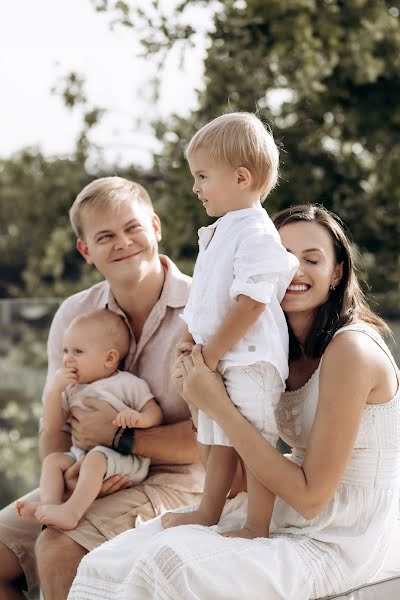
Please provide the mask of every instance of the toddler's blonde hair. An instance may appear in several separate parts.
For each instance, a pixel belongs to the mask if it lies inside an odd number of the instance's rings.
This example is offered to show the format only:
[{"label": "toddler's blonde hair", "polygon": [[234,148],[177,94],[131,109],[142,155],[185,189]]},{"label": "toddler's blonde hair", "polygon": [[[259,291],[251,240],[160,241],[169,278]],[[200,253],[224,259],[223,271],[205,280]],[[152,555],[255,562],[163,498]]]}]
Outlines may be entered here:
[{"label": "toddler's blonde hair", "polygon": [[69,214],[71,225],[77,237],[84,240],[83,216],[88,209],[100,209],[104,210],[113,209],[118,209],[120,205],[129,200],[134,200],[147,206],[153,213],[154,211],[151,199],[144,187],[139,184],[117,176],[111,176],[94,180],[81,190],[70,209]]},{"label": "toddler's blonde hair", "polygon": [[230,166],[235,169],[241,166],[248,169],[252,177],[252,187],[261,194],[261,199],[265,199],[277,183],[279,167],[279,152],[271,132],[254,113],[243,112],[235,112],[225,114],[214,119],[201,128],[191,139],[186,150],[186,158],[189,159],[198,149],[206,149],[216,163],[222,163]]}]

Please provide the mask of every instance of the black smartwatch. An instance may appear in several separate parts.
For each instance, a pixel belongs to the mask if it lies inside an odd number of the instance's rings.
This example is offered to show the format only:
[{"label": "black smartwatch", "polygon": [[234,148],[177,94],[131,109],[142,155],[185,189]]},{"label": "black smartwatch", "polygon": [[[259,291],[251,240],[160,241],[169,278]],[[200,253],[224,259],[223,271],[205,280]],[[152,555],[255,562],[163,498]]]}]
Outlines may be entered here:
[{"label": "black smartwatch", "polygon": [[122,432],[117,445],[115,449],[123,455],[128,455],[132,453],[134,447],[135,433],[135,428],[125,428]]}]

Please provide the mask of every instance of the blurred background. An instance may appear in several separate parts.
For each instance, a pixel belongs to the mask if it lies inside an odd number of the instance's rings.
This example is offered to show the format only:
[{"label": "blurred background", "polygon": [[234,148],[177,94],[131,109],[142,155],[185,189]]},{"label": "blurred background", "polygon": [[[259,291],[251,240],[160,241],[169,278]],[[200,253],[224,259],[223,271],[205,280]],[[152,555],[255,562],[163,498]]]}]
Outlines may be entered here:
[{"label": "blurred background", "polygon": [[[164,226],[162,250],[190,275],[197,252],[197,230],[207,219],[193,195],[191,177],[182,153],[191,135],[208,120],[229,110],[255,111],[270,125],[282,151],[281,181],[265,205],[270,213],[293,204],[315,201],[336,212],[350,230],[355,256],[365,290],[373,306],[392,326],[395,338],[400,339],[400,260],[399,256],[400,150],[400,6],[397,0],[233,0],[218,1],[170,0],[44,0],[29,3],[22,0],[4,0],[0,6],[0,36],[2,49],[0,67],[0,447],[1,507],[38,483],[37,425],[46,366],[45,343],[51,317],[63,298],[97,281],[98,275],[84,264],[74,249],[75,240],[68,221],[68,209],[81,188],[96,177],[115,174],[139,181],[149,190]],[[390,343],[399,360],[399,347]]]}]

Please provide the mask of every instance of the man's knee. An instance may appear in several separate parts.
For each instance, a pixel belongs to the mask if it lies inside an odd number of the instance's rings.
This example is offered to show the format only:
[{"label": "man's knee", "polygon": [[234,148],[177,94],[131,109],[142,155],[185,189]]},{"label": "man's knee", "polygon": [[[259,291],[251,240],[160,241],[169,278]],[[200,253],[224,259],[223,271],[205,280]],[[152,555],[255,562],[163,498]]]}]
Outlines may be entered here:
[{"label": "man's knee", "polygon": [[49,528],[45,528],[39,536],[36,542],[35,551],[38,567],[41,572],[41,577],[46,571],[52,567],[59,570],[62,563],[71,563],[78,560],[86,553],[85,549],[63,533],[55,529]]}]

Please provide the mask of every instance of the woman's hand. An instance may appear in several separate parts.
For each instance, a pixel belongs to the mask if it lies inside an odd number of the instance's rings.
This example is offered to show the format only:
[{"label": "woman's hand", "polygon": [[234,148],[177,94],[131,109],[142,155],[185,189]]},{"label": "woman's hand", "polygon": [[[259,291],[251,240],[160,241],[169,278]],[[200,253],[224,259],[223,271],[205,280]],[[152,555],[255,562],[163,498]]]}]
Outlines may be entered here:
[{"label": "woman's hand", "polygon": [[73,444],[87,451],[98,445],[111,446],[116,429],[112,423],[118,412],[106,402],[93,398],[88,398],[84,400],[84,405],[90,409],[90,413],[77,407],[71,409],[72,416],[71,421]]},{"label": "woman's hand", "polygon": [[204,362],[200,345],[195,345],[191,354],[186,356],[179,362],[177,361],[173,375],[176,382],[177,390],[181,389],[181,394],[191,409],[191,405],[207,414],[212,418],[217,421],[223,418],[224,412],[233,406],[233,405],[226,392],[221,375],[217,372],[211,371]]}]

